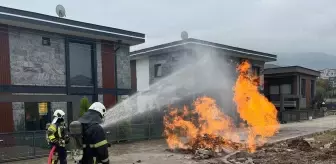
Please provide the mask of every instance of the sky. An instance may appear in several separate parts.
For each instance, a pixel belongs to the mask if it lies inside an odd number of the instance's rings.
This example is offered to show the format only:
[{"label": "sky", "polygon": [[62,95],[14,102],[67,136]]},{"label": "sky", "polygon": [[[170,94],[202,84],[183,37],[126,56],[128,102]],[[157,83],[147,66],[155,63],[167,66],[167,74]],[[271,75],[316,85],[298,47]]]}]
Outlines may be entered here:
[{"label": "sky", "polygon": [[146,34],[146,43],[132,47],[132,50],[140,49],[181,39],[180,35],[182,31],[187,31],[190,37],[248,49],[277,54],[286,53],[321,52],[336,55],[336,12],[335,8],[336,4],[336,0],[140,0],[70,0],[55,0],[51,1],[41,0],[2,0],[2,5],[8,7],[41,13],[56,16],[55,8],[57,4],[62,4],[66,10],[66,18],[138,32]]}]

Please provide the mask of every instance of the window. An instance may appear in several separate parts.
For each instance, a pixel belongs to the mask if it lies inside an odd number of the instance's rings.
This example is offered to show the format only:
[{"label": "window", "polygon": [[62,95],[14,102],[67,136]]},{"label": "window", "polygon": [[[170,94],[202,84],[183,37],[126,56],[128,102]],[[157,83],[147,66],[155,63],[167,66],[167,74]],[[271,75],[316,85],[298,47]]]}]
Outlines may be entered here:
[{"label": "window", "polygon": [[155,64],[154,67],[155,73],[155,77],[161,77],[162,75],[162,65],[160,64]]},{"label": "window", "polygon": [[315,80],[311,80],[311,98],[314,98],[315,96]]},{"label": "window", "polygon": [[282,84],[280,87],[281,94],[292,94],[292,88],[291,84]]},{"label": "window", "polygon": [[51,111],[49,108],[49,103],[45,102],[26,102],[24,103],[25,109],[25,129],[28,131],[45,130],[46,126],[47,123],[51,121]]},{"label": "window", "polygon": [[260,67],[254,66],[252,66],[252,72],[254,76],[260,76]]},{"label": "window", "polygon": [[271,85],[270,88],[270,93],[271,95],[275,95],[279,94],[279,86],[277,85]]},{"label": "window", "polygon": [[92,74],[93,76],[92,65],[92,55],[91,48],[92,50],[92,45],[87,44],[73,43],[69,43],[69,49],[70,69],[70,84],[74,86],[91,86],[93,85]]},{"label": "window", "polygon": [[46,37],[42,37],[42,45],[46,46],[50,46],[51,45],[50,38]]},{"label": "window", "polygon": [[302,98],[305,98],[306,96],[306,79],[301,79],[301,94]]}]

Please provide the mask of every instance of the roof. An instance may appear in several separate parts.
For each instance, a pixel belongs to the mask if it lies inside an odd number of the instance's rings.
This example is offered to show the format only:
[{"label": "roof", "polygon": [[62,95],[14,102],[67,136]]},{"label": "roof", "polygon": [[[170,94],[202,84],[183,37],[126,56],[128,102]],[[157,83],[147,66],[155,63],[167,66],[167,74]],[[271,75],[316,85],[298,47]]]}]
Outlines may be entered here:
[{"label": "roof", "polygon": [[281,66],[274,64],[270,64],[268,63],[264,65],[264,69],[273,68],[281,67]]},{"label": "roof", "polygon": [[277,74],[292,73],[299,73],[314,76],[316,77],[320,76],[320,72],[315,70],[299,66],[288,66],[286,67],[280,67],[270,68],[264,69],[264,75],[273,75]]},{"label": "roof", "polygon": [[20,27],[50,32],[81,37],[83,37],[100,40],[115,41],[120,41],[123,43],[133,45],[140,44],[145,42],[145,34],[125,30],[87,23],[68,19],[51,16],[33,12],[26,11],[10,8],[0,6],[0,23],[12,26]]},{"label": "roof", "polygon": [[268,61],[276,61],[277,57],[276,55],[245,49],[226,45],[207,41],[192,38],[188,38],[188,39],[176,41],[151,47],[131,52],[131,57],[134,59],[143,56],[149,56],[164,53],[170,50],[173,50],[184,49],[189,46],[200,46],[222,50],[235,52],[238,54],[247,55],[252,57],[252,56],[264,58]]}]

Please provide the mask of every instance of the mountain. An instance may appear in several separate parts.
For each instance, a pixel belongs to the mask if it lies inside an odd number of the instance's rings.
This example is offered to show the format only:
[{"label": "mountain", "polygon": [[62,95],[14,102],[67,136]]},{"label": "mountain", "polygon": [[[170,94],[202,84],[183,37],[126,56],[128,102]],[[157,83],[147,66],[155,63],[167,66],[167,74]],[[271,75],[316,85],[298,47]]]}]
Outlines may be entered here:
[{"label": "mountain", "polygon": [[324,53],[317,52],[315,53],[311,52],[310,53],[306,53],[286,54],[279,54],[276,62],[272,62],[268,64],[273,64],[283,66],[301,66],[306,67],[311,69],[320,70],[327,68],[331,69],[332,68],[336,68],[336,56]]}]

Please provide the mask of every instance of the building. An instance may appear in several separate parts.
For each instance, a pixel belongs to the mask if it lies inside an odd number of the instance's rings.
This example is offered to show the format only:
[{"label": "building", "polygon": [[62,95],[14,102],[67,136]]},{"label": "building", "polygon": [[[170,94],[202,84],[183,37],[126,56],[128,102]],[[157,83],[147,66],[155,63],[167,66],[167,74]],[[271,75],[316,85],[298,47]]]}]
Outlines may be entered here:
[{"label": "building", "polygon": [[[239,118],[232,101],[233,95],[232,88],[235,80],[229,77],[236,77],[236,66],[243,60],[247,60],[251,63],[252,67],[251,71],[260,76],[261,85],[264,78],[262,74],[265,62],[276,61],[276,55],[239,48],[192,38],[188,38],[177,41],[143,49],[131,52],[131,66],[136,68],[135,75],[136,79],[133,84],[137,89],[141,96],[138,96],[137,107],[138,110],[151,108],[155,109],[159,108],[164,110],[169,106],[183,107],[184,103],[191,104],[197,97],[206,95],[215,99],[217,104],[230,116],[234,118]],[[210,58],[210,63],[202,63],[203,57]],[[163,81],[156,83],[161,78]],[[170,75],[170,78],[164,78]],[[228,70],[223,72],[220,70]],[[155,128],[160,130],[160,127]],[[228,81],[225,79],[231,79]],[[262,90],[262,84],[260,89]]]},{"label": "building", "polygon": [[[153,84],[157,80],[170,74],[180,68],[175,66],[185,57],[190,56],[201,56],[208,53],[223,55],[223,58],[227,58],[226,60],[234,61],[233,62],[238,64],[241,60],[248,59],[252,65],[252,69],[256,74],[261,76],[261,81],[263,81],[263,77],[262,74],[265,62],[276,61],[276,55],[260,52],[225,45],[192,38],[176,41],[169,43],[147,48],[137,51],[131,52],[131,63],[136,69],[134,77],[136,77],[135,84],[133,84],[137,89],[139,91],[143,91],[147,89],[149,85]],[[235,70],[235,65],[233,65],[233,73]]]},{"label": "building", "polygon": [[[99,101],[104,103],[107,107],[111,107],[124,95],[128,95],[132,93],[131,79],[136,79],[131,76],[131,68],[129,56],[130,46],[144,43],[145,34],[66,19],[25,11],[0,6],[0,90],[2,98],[7,101],[6,96],[13,97],[9,101],[0,103],[1,114],[0,117],[1,123],[0,128],[0,132],[8,132],[26,130],[41,130],[45,128],[45,123],[50,120],[52,111],[58,108],[64,109],[68,113],[69,121],[78,117],[78,109],[71,109],[70,96],[76,95],[79,97],[87,96],[90,101]],[[36,95],[53,100],[58,94],[70,99],[63,102],[36,102]],[[16,102],[14,95],[29,95],[24,98],[30,102]]]},{"label": "building", "polygon": [[[264,93],[275,105],[280,111],[284,113],[281,120],[291,121],[304,119],[308,119],[309,116],[312,116],[312,111],[313,103],[314,98],[316,90],[316,81],[319,76],[321,72],[299,66],[290,66],[286,67],[278,67],[266,68],[264,71]],[[286,111],[298,111],[295,113],[286,113]],[[281,103],[281,98],[284,100]]]}]

